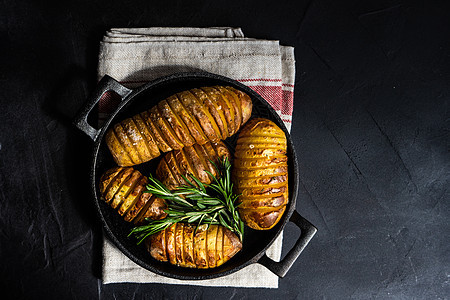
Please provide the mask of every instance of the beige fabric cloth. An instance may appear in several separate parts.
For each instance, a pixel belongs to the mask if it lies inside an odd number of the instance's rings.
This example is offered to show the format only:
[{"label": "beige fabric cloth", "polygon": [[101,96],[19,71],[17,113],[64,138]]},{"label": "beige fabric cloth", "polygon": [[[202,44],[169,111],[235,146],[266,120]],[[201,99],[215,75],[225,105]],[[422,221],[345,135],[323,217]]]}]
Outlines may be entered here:
[{"label": "beige fabric cloth", "polygon": [[[109,75],[128,87],[133,88],[158,77],[184,71],[205,71],[233,78],[247,85],[262,95],[275,108],[290,131],[292,117],[295,70],[294,52],[292,47],[280,46],[278,41],[250,39],[245,37],[241,29],[237,28],[216,27],[214,28],[115,28],[108,31],[101,42],[98,69],[99,80],[104,75]],[[160,276],[140,267],[125,256],[108,240],[104,238],[103,251],[103,283],[133,282],[150,283],[184,284],[210,286],[255,287],[278,288],[278,277],[261,265],[254,264],[230,275],[215,279],[199,281],[183,281]],[[282,234],[267,251],[268,256],[276,261],[280,259],[282,244]],[[100,121],[108,116],[103,110],[99,112]]]}]

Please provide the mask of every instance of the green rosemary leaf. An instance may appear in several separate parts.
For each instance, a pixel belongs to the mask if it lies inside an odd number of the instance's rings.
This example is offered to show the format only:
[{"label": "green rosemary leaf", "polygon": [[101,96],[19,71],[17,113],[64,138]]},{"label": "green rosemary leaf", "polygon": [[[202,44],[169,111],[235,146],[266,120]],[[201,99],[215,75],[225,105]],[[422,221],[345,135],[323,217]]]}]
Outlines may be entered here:
[{"label": "green rosemary leaf", "polygon": [[177,188],[171,192],[165,185],[150,174],[146,192],[151,193],[156,196],[166,200],[168,207],[165,211],[168,215],[165,219],[159,220],[146,219],[148,224],[136,227],[130,232],[129,236],[134,235],[138,240],[138,245],[142,242],[149,236],[167,228],[173,224],[179,222],[197,223],[196,230],[199,226],[206,225],[221,225],[237,234],[241,240],[243,240],[244,226],[237,210],[238,201],[238,195],[233,194],[233,184],[231,181],[231,163],[225,155],[220,161],[220,168],[215,162],[210,161],[216,169],[218,177],[207,171],[206,172],[212,179],[211,184],[204,184],[197,178],[189,173],[189,177],[182,175],[187,184]]}]

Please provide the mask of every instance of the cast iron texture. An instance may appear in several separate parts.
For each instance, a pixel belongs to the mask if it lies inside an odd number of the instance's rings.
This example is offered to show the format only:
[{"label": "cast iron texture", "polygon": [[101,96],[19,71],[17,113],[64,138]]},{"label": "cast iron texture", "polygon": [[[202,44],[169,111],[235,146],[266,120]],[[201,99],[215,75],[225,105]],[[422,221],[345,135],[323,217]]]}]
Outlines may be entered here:
[{"label": "cast iron texture", "polygon": [[[317,229],[295,211],[298,185],[298,163],[290,135],[279,116],[267,102],[258,94],[246,86],[232,79],[214,74],[202,73],[178,73],[157,79],[133,90],[128,89],[109,76],[103,78],[75,121],[75,125],[93,139],[95,144],[93,154],[91,170],[91,187],[98,213],[108,237],[126,256],[139,265],[151,271],[164,276],[186,280],[198,280],[209,279],[227,275],[237,271],[250,264],[260,263],[280,277],[284,276],[314,235]],[[256,231],[247,227],[244,238],[243,249],[224,265],[211,269],[188,269],[157,261],[150,256],[143,246],[137,246],[134,238],[127,237],[133,225],[126,222],[104,202],[98,197],[98,185],[101,175],[115,164],[103,138],[108,128],[118,122],[150,108],[160,101],[175,93],[197,87],[214,85],[227,85],[232,86],[246,93],[251,97],[253,104],[252,117],[262,117],[272,120],[285,132],[287,139],[287,153],[289,161],[288,177],[289,181],[289,202],[286,210],[281,220],[273,229],[266,231]],[[97,130],[87,123],[87,116],[101,97],[106,91],[114,91],[122,98],[122,102],[101,129]],[[265,255],[266,250],[275,240],[289,220],[301,229],[301,234],[294,246],[280,262],[276,262]],[[149,162],[133,166],[144,174],[153,173],[160,158],[156,158]],[[225,141],[231,150],[234,149],[237,133]]]}]

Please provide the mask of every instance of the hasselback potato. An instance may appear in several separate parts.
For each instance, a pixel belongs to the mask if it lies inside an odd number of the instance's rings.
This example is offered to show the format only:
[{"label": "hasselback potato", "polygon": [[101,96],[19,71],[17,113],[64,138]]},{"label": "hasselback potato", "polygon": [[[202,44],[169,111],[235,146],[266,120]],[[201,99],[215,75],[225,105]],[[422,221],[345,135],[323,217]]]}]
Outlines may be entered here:
[{"label": "hasselback potato", "polygon": [[160,155],[161,152],[167,152],[173,150],[179,150],[187,146],[191,146],[196,143],[202,145],[209,141],[218,142],[236,133],[243,124],[249,119],[252,109],[252,102],[248,95],[232,87],[226,86],[214,86],[193,89],[175,94],[160,102],[149,110],[122,121],[107,131],[106,136],[106,143],[116,162],[120,166],[130,166],[148,161]]},{"label": "hasselback potato", "polygon": [[226,262],[238,252],[242,249],[242,244],[238,237],[232,232],[226,228],[220,225],[202,225],[196,229],[196,225],[185,223],[175,223],[164,230],[152,235],[145,240],[146,247],[151,256],[157,260],[166,262],[183,267],[198,268],[212,268],[217,267]]},{"label": "hasselback potato", "polygon": [[135,170],[131,167],[115,167],[105,172],[100,179],[99,189],[100,193],[100,198],[110,205],[113,208],[128,222],[132,221],[137,224],[141,223],[144,218],[160,219],[166,216],[165,210],[166,204],[163,200],[153,196],[149,193],[144,193],[148,181],[147,177],[143,176],[139,171]]},{"label": "hasselback potato", "polygon": [[[153,196],[149,193],[143,193],[149,180],[139,172],[131,167],[116,167],[105,172],[101,178],[99,187],[101,199],[105,201],[129,222],[133,221],[137,224],[141,223],[145,218],[158,219],[164,218],[167,214],[163,211],[167,207],[164,200]],[[211,179],[205,170],[216,176],[217,172],[211,161],[218,165],[218,160],[224,156],[230,158],[230,152],[223,142],[213,143],[208,142],[203,145],[196,144],[192,146],[187,146],[180,150],[169,152],[162,158],[156,169],[156,177],[171,190],[186,183],[181,175],[188,177],[188,174],[192,174],[198,178],[202,183],[207,184],[211,183]]]},{"label": "hasselback potato", "polygon": [[256,118],[249,121],[242,129],[237,140],[233,165],[233,176],[235,180],[236,188],[241,203],[238,208],[241,217],[245,224],[253,229],[262,230],[270,229],[276,225],[285,211],[288,200],[288,172],[287,157],[286,153],[287,145],[286,137],[284,133],[276,124],[269,120],[261,118]]},{"label": "hasselback potato", "polygon": [[175,189],[178,186],[187,184],[183,177],[191,178],[187,175],[191,174],[198,178],[202,183],[207,184],[211,183],[212,178],[204,171],[208,171],[215,176],[217,176],[217,170],[211,162],[213,162],[219,167],[219,158],[226,156],[230,160],[230,152],[223,142],[220,141],[217,143],[208,142],[202,145],[196,144],[191,146],[187,146],[179,150],[169,152],[162,158],[156,170],[156,177],[171,190]]}]

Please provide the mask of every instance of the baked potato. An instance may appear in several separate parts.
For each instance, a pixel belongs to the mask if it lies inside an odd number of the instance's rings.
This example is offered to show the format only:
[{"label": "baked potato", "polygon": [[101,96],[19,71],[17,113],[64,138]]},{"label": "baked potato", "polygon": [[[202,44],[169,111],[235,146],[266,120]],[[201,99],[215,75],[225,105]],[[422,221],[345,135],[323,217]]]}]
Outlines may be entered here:
[{"label": "baked potato", "polygon": [[[145,218],[158,219],[162,219],[167,215],[164,211],[167,207],[165,200],[153,196],[149,193],[144,193],[148,179],[139,172],[131,167],[115,167],[104,173],[100,180],[99,191],[100,189],[100,198],[106,202],[129,222],[133,221],[137,224],[142,223]],[[188,174],[192,174],[205,184],[210,184],[212,179],[205,171],[205,170],[216,176],[217,171],[211,162],[214,162],[217,166],[219,157],[225,156],[230,158],[230,152],[223,142],[219,141],[218,143],[212,143],[208,142],[203,145],[194,144],[193,146],[188,146],[176,151],[172,151],[166,154],[161,160],[156,169],[156,177],[171,190],[186,183],[181,175],[188,177]]]},{"label": "baked potato", "polygon": [[242,244],[238,237],[228,229],[220,225],[201,225],[195,231],[196,225],[185,223],[175,223],[164,230],[152,235],[145,240],[146,247],[151,256],[157,260],[170,263],[177,266],[202,269],[218,267],[225,263],[238,252],[242,249]]},{"label": "baked potato", "polygon": [[187,146],[191,146],[196,143],[202,145],[209,141],[216,143],[232,135],[249,119],[252,109],[252,101],[248,95],[232,87],[224,86],[212,86],[192,89],[175,94],[160,102],[150,109],[120,122],[107,131],[105,138],[108,147],[116,163],[120,166],[130,166],[142,163],[157,157],[163,152],[168,152],[172,150],[179,150]]},{"label": "baked potato", "polygon": [[147,177],[143,176],[139,171],[135,170],[131,167],[115,167],[105,172],[100,179],[99,189],[100,193],[100,198],[107,203],[121,215],[125,221],[132,222],[139,224],[146,218],[161,219],[167,215],[164,211],[167,207],[165,201],[156,197],[149,193],[144,193],[148,181]]},{"label": "baked potato", "polygon": [[208,142],[202,145],[196,144],[191,146],[187,146],[179,150],[172,151],[164,155],[157,167],[156,172],[156,177],[171,190],[188,183],[184,180],[183,176],[189,178],[188,174],[192,174],[203,183],[208,185],[212,180],[205,170],[209,172],[215,176],[218,176],[217,171],[213,164],[219,165],[219,158],[226,156],[229,160],[231,157],[230,152],[224,143],[220,141],[218,143]]},{"label": "baked potato", "polygon": [[283,131],[273,122],[269,120],[261,118],[256,118],[249,121],[242,129],[238,138],[234,156],[233,169],[233,175],[236,191],[239,195],[240,204],[238,207],[240,215],[245,224],[250,227],[257,230],[267,230],[273,228],[280,220],[286,208],[288,201],[288,162],[286,153],[287,147],[286,137]]}]

